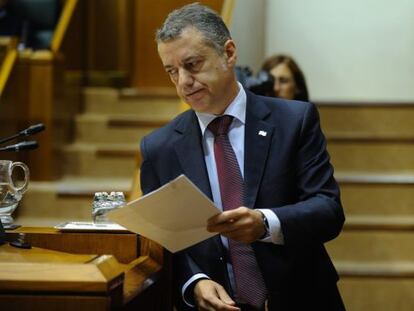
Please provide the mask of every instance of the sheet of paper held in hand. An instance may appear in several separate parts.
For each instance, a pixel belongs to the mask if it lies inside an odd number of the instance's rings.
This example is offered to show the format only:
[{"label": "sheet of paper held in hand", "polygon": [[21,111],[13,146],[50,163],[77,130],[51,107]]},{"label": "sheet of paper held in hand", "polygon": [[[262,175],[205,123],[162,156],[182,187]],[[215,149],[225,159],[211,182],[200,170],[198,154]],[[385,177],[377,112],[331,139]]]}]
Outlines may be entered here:
[{"label": "sheet of paper held in hand", "polygon": [[154,191],[136,200],[129,202],[125,207],[112,211],[107,214],[108,219],[126,228],[130,231],[134,232],[155,241],[163,246],[171,252],[176,252],[193,245],[215,235],[215,233],[211,233],[206,230],[207,220],[211,217],[221,212],[210,199],[205,196],[186,176],[181,175],[174,180]]}]

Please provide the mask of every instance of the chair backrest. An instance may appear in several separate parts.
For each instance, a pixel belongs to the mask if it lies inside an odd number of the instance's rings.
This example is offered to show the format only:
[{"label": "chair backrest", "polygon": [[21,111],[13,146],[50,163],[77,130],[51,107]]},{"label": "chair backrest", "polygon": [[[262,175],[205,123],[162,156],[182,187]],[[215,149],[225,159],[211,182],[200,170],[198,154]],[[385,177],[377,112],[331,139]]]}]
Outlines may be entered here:
[{"label": "chair backrest", "polygon": [[14,0],[10,2],[10,12],[18,17],[21,21],[22,25],[21,36],[24,44],[31,48],[38,49],[49,48],[55,27],[59,18],[61,8],[61,4],[59,0]]}]

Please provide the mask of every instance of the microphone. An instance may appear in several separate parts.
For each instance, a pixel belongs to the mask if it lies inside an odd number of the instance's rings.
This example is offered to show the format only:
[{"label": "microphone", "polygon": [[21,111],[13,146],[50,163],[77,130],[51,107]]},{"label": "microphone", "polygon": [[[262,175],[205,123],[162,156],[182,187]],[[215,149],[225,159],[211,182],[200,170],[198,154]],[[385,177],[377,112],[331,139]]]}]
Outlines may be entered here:
[{"label": "microphone", "polygon": [[32,150],[38,148],[38,144],[37,141],[24,141],[19,143],[0,148],[0,153],[1,151],[12,152],[17,152],[25,150]]},{"label": "microphone", "polygon": [[26,129],[21,131],[17,134],[11,136],[0,140],[0,144],[3,144],[11,140],[13,140],[20,137],[32,135],[44,130],[45,129],[45,125],[42,123],[38,123],[40,124],[33,125]]},{"label": "microphone", "polygon": [[21,136],[26,136],[33,135],[44,130],[45,129],[45,125],[42,123],[38,123],[40,124],[33,125],[28,128],[24,130],[20,131],[18,135]]}]

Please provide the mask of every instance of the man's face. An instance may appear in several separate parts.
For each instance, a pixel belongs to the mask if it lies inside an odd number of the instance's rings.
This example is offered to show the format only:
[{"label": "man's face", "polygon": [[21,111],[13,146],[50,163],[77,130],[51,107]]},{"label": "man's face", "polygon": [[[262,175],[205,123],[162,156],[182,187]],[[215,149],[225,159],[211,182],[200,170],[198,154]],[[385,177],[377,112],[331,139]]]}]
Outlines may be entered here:
[{"label": "man's face", "polygon": [[206,44],[201,33],[196,29],[192,27],[185,28],[181,35],[176,39],[158,44],[158,52],[165,69],[176,88],[178,94],[182,100],[190,105],[195,111],[216,114],[222,114],[227,107],[237,94],[238,88],[234,73],[234,67],[236,59],[236,54],[234,42],[230,39],[225,43],[223,55],[219,55],[215,49]]}]

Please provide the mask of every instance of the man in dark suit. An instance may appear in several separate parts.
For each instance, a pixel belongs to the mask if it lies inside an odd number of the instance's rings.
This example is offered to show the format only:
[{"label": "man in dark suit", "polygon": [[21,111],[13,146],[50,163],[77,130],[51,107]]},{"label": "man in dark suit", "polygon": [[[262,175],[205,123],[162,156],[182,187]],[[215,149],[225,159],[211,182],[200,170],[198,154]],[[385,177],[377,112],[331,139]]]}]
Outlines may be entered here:
[{"label": "man in dark suit", "polygon": [[176,87],[178,95],[193,108],[181,114],[167,125],[144,138],[141,144],[141,151],[144,159],[141,168],[141,186],[144,194],[153,191],[183,173],[224,211],[208,220],[207,229],[218,235],[173,255],[173,269],[174,289],[177,293],[176,305],[179,310],[193,309],[206,310],[335,310],[345,310],[336,285],[338,276],[323,245],[338,235],[345,220],[339,197],[339,191],[326,150],[326,141],[320,129],[318,114],[314,104],[257,96],[246,90],[237,82],[234,71],[237,56],[235,44],[222,20],[213,10],[193,3],[171,13],[157,33],[158,52],[165,69]]}]

